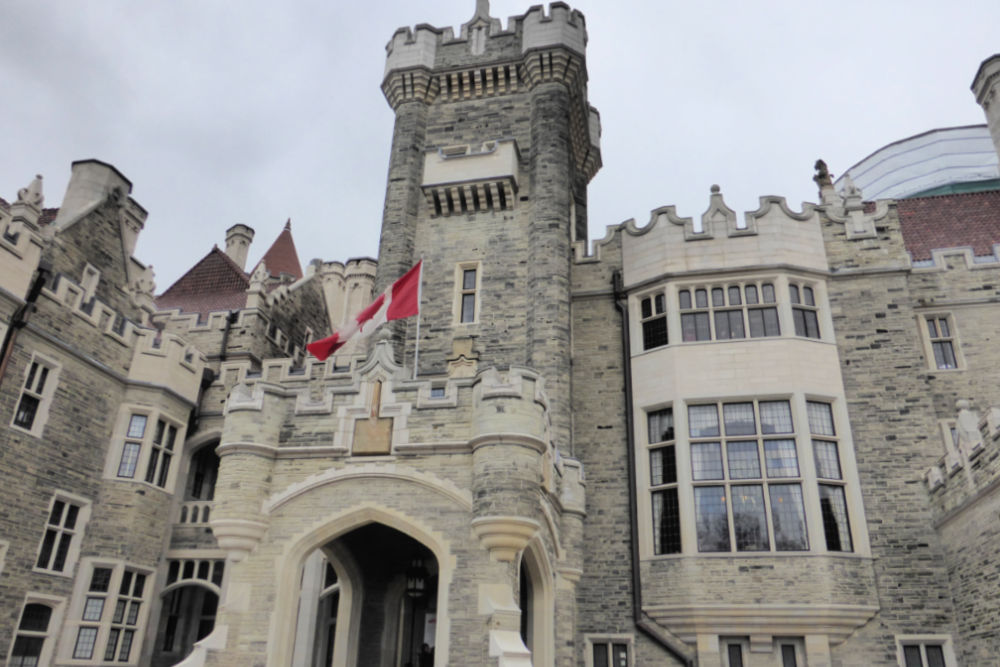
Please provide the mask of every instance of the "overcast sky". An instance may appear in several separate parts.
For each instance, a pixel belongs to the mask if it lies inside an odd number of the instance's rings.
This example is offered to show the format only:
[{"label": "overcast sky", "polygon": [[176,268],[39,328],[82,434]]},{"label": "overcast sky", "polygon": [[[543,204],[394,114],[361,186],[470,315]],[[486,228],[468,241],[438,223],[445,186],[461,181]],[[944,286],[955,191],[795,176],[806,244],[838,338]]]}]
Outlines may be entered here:
[{"label": "overcast sky", "polygon": [[[303,264],[315,256],[328,260],[376,256],[393,115],[380,90],[386,43],[397,27],[424,23],[457,27],[473,15],[475,0],[265,1],[7,0],[0,23],[0,126],[4,148],[0,166],[0,195],[10,202],[37,172],[45,176],[46,207],[59,206],[74,159],[96,158],[113,164],[133,182],[133,195],[150,213],[135,255],[156,268],[158,291],[163,291],[216,243],[223,245],[225,228],[240,222],[258,231],[249,259],[255,263],[289,218]],[[797,210],[803,200],[816,201],[812,164],[822,156],[835,176],[882,145],[932,128],[985,122],[968,87],[981,61],[999,50],[1000,1],[882,0],[819,2],[580,0],[572,4],[587,16],[590,102],[601,112],[603,167],[590,186],[591,239],[603,237],[605,227],[633,217],[644,223],[654,207],[675,203],[681,216],[698,216],[707,207],[710,184],[719,183],[729,205],[739,212],[756,209],[759,195],[784,195]],[[493,0],[490,13],[503,21],[528,9],[527,1]]]}]

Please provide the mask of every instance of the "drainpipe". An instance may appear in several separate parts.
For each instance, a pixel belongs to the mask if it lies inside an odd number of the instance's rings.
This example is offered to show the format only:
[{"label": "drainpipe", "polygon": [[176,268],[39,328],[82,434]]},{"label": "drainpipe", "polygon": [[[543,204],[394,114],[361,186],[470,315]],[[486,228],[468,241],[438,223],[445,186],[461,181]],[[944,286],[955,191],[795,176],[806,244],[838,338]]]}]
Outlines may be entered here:
[{"label": "drainpipe", "polygon": [[43,261],[38,267],[35,277],[23,304],[13,314],[10,324],[5,333],[4,339],[0,348],[0,383],[2,383],[14,346],[18,331],[27,324],[31,314],[35,308],[35,303],[51,273],[51,267]]},{"label": "drainpipe", "polygon": [[632,581],[633,614],[635,626],[648,637],[664,648],[687,667],[693,667],[694,662],[683,645],[664,634],[659,626],[645,616],[642,610],[642,593],[640,563],[638,548],[638,521],[635,465],[636,461],[633,416],[633,402],[631,368],[630,324],[627,300],[621,272],[616,270],[613,274],[613,283],[615,304],[622,318],[623,363],[626,404],[626,433],[629,498],[630,546]]},{"label": "drainpipe", "polygon": [[227,345],[232,325],[237,322],[239,310],[233,310],[228,313],[221,341],[221,346],[219,355],[220,363],[227,361]]}]

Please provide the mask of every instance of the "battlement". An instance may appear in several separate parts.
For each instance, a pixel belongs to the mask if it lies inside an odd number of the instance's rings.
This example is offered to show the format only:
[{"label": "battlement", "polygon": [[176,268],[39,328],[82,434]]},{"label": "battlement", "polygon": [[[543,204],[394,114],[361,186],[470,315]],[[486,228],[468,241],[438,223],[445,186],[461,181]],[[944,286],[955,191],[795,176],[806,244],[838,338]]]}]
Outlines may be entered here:
[{"label": "battlement", "polygon": [[981,414],[972,409],[968,401],[960,400],[956,406],[957,415],[952,440],[946,440],[946,451],[938,463],[927,469],[924,478],[934,508],[939,514],[939,523],[950,520],[974,503],[1000,479],[1000,460],[995,451],[1000,442],[1000,406],[991,406]]},{"label": "battlement", "polygon": [[509,17],[506,30],[502,29],[501,21],[488,15],[488,3],[480,3],[473,18],[461,26],[457,35],[452,27],[439,28],[426,24],[420,24],[412,28],[402,27],[396,31],[386,46],[387,55],[384,76],[388,77],[392,71],[419,68],[430,70],[454,67],[452,63],[442,62],[439,52],[441,46],[468,43],[470,56],[480,56],[488,52],[487,40],[500,37],[508,38],[519,36],[519,55],[538,49],[562,47],[570,49],[581,56],[585,54],[587,37],[584,14],[562,2],[553,2],[549,6],[535,5],[524,14]]},{"label": "battlement", "polygon": [[137,329],[132,360],[128,376],[130,380],[168,388],[193,404],[197,402],[205,359],[204,354],[189,344],[179,336],[150,329]]},{"label": "battlement", "polygon": [[42,290],[43,296],[68,309],[82,321],[121,345],[133,346],[139,331],[145,330],[145,322],[135,322],[97,298],[91,291],[65,274],[58,274],[53,281]]},{"label": "battlement", "polygon": [[[225,414],[265,410],[265,395],[294,401],[294,411],[301,422],[317,419],[328,426],[331,415],[338,420],[329,442],[316,444],[329,454],[344,455],[350,453],[355,421],[370,418],[373,412],[383,417],[392,416],[397,420],[393,430],[393,447],[400,452],[472,451],[478,442],[501,436],[545,452],[552,446],[544,379],[531,369],[511,368],[502,372],[493,367],[483,369],[471,377],[432,377],[413,379],[389,359],[385,349],[378,347],[370,357],[337,358],[324,361],[308,358],[300,365],[288,358],[263,360],[258,370],[249,360],[236,360],[223,363],[213,385],[217,390],[229,390]],[[455,410],[456,417],[449,419],[447,438],[440,431],[441,410]],[[380,397],[373,398],[372,385],[377,382],[383,385]],[[371,402],[377,399],[380,407],[373,408]]]},{"label": "battlement", "polygon": [[[344,324],[372,301],[377,267],[377,261],[370,258],[353,258],[344,263],[336,262],[324,262],[318,269],[318,275],[321,280],[324,297],[332,326],[336,328]],[[357,344],[349,343],[345,352],[350,352]]]},{"label": "battlement", "polygon": [[11,205],[9,213],[0,208],[0,288],[22,299],[26,296],[35,272],[38,267],[44,242],[42,233],[37,223],[41,214],[40,201],[36,204],[19,200]]},{"label": "battlement", "polygon": [[582,55],[586,53],[587,35],[584,15],[580,11],[571,9],[565,2],[552,2],[549,7],[549,14],[545,13],[543,5],[532,6],[528,12],[518,19],[522,26],[522,53],[535,49],[553,47],[566,47]]},{"label": "battlement", "polygon": [[693,217],[680,217],[672,205],[654,209],[647,224],[640,227],[632,219],[607,228],[605,238],[594,241],[592,256],[585,255],[586,243],[578,242],[575,247],[575,261],[579,264],[600,262],[602,248],[620,245],[626,285],[638,284],[666,273],[736,270],[759,266],[784,265],[801,269],[826,272],[827,265],[817,209],[813,204],[803,203],[801,212],[792,211],[783,197],[761,196],[757,210],[745,212],[741,222],[735,212],[726,205],[718,186],[713,186],[709,206],[697,223]]},{"label": "battlement", "polygon": [[264,337],[276,347],[289,355],[289,360],[303,355],[304,347],[295,342],[290,334],[272,320],[268,313],[269,308],[247,307],[235,311],[235,320],[229,323],[230,311],[220,311],[209,313],[203,321],[199,313],[187,313],[177,309],[161,310],[152,315],[151,321],[170,329],[181,336],[211,333],[219,336],[220,342],[222,333],[228,326],[231,330],[254,326],[260,323],[264,331]]}]

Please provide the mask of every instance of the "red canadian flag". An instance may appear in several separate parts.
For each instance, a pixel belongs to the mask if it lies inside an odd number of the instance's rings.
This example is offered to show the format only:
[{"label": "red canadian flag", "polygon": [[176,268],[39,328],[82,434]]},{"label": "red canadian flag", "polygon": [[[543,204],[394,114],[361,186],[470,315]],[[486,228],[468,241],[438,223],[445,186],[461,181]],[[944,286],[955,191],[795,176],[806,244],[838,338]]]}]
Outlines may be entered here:
[{"label": "red canadian flag", "polygon": [[366,337],[374,332],[376,328],[387,321],[404,318],[419,314],[420,291],[422,259],[356,316],[352,322],[337,331],[331,336],[307,345],[307,350],[321,361],[325,360],[353,337]]}]

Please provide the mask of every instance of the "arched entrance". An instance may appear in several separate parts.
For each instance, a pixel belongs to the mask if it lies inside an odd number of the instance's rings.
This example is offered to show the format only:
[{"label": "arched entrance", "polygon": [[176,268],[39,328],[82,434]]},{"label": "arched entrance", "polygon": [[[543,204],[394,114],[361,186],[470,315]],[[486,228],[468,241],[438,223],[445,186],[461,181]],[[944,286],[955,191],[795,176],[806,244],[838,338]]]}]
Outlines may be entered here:
[{"label": "arched entrance", "polygon": [[348,532],[317,549],[306,558],[302,571],[300,597],[293,655],[293,667],[431,667],[434,663],[437,618],[438,564],[432,552],[418,541],[395,529],[380,523],[370,523]]},{"label": "arched entrance", "polygon": [[532,542],[523,550],[519,568],[518,605],[521,611],[520,635],[525,645],[531,652],[533,667],[549,667],[554,664],[554,629],[552,623],[554,616],[554,601],[551,572],[547,565],[543,549],[538,542]]}]

